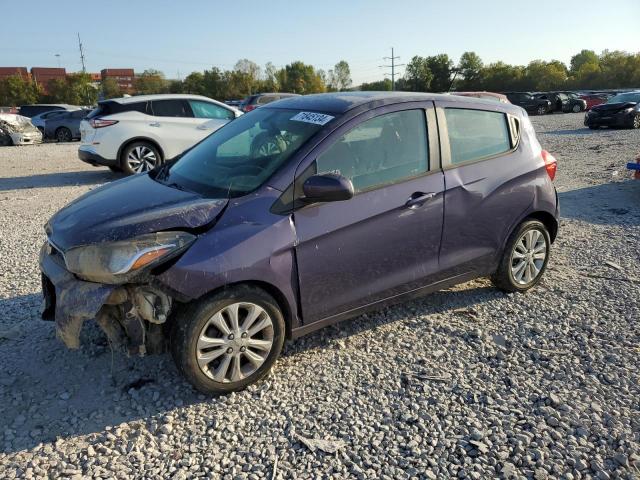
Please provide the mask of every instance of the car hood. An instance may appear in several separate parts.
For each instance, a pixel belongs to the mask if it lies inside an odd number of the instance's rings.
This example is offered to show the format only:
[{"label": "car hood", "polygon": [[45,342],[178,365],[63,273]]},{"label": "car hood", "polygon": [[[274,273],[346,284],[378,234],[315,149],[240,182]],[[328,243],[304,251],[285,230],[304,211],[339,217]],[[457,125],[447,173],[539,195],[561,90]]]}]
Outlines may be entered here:
[{"label": "car hood", "polygon": [[97,188],[80,197],[56,213],[49,221],[45,227],[48,237],[56,246],[64,251],[77,246],[128,239],[143,234],[175,229],[196,229],[213,223],[228,203],[228,199],[207,199],[195,193],[178,190],[155,181],[145,174],[126,178]]},{"label": "car hood", "polygon": [[613,112],[636,106],[638,104],[635,102],[621,102],[619,103],[606,103],[602,104],[592,107],[592,111],[603,113],[608,112]]}]

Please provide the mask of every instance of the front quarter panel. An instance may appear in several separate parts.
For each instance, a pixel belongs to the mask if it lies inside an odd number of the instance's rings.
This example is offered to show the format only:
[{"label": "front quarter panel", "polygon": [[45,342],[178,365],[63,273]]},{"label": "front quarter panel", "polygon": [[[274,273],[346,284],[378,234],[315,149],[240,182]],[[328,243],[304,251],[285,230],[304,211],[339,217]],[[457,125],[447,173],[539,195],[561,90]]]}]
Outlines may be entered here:
[{"label": "front quarter panel", "polygon": [[294,255],[295,231],[290,216],[272,214],[269,209],[282,192],[269,187],[265,187],[247,196],[231,200],[221,219],[212,229],[200,235],[190,249],[170,268],[158,276],[158,280],[187,299],[197,299],[213,291],[228,285],[245,282],[260,282],[276,289],[286,304],[281,306],[292,321],[292,328],[297,327],[297,280]]}]

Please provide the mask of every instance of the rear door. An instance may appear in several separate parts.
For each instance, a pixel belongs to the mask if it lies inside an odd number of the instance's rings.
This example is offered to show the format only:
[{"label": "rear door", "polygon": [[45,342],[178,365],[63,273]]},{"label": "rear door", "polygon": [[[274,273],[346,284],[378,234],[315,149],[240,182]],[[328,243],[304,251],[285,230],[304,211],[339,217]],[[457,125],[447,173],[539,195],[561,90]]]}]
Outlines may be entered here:
[{"label": "rear door", "polygon": [[195,119],[188,101],[183,99],[163,99],[151,101],[151,111],[154,118],[150,119],[149,126],[157,130],[156,135],[163,140],[162,145],[166,159],[170,159],[178,155],[195,144],[205,136],[201,130],[197,130],[197,126],[201,123],[201,119]]},{"label": "rear door", "polygon": [[438,143],[435,117],[431,103],[395,105],[366,112],[339,128],[314,151],[298,169],[295,196],[300,198],[303,179],[315,173],[338,173],[352,180],[356,194],[351,200],[309,205],[294,212],[293,217],[298,239],[296,251],[302,314],[306,325],[424,286],[437,270],[443,214],[443,174],[439,167]]},{"label": "rear door", "polygon": [[532,184],[535,180],[537,167],[531,160],[533,154],[518,143],[520,124],[518,119],[496,108],[445,101],[436,101],[437,115],[441,133],[442,159],[446,187],[444,225],[440,261],[443,276],[450,277],[471,272],[482,274],[490,274],[506,238],[514,224],[534,200]]}]

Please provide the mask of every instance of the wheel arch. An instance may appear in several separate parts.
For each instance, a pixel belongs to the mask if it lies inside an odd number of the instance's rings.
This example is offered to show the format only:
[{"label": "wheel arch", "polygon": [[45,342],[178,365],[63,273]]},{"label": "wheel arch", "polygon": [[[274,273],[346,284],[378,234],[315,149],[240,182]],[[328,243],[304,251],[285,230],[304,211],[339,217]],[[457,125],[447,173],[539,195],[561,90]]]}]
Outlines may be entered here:
[{"label": "wheel arch", "polygon": [[554,242],[558,232],[558,221],[553,215],[548,212],[544,211],[536,211],[526,216],[518,225],[524,221],[531,220],[537,220],[544,224],[548,231],[551,239],[552,244]]},{"label": "wheel arch", "polygon": [[165,156],[164,151],[157,141],[151,138],[142,136],[137,136],[126,140],[119,148],[117,154],[117,158],[120,163],[122,159],[122,153],[127,147],[133,143],[141,141],[147,142],[151,144],[156,148],[157,148],[160,154],[162,162],[165,160]]}]

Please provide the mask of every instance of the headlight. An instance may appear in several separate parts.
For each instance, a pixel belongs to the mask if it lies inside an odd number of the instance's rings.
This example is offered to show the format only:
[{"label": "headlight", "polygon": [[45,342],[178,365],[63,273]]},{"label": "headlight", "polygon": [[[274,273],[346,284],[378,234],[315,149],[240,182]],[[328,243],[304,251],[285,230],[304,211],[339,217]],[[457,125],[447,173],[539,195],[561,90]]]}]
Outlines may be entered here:
[{"label": "headlight", "polygon": [[624,110],[625,113],[630,113],[634,111],[635,109],[635,107],[629,107]]},{"label": "headlight", "polygon": [[128,240],[77,247],[64,253],[65,262],[68,270],[87,280],[101,283],[116,284],[123,283],[146,267],[156,265],[173,257],[185,249],[195,240],[195,236],[185,232],[160,232],[141,236]]}]

